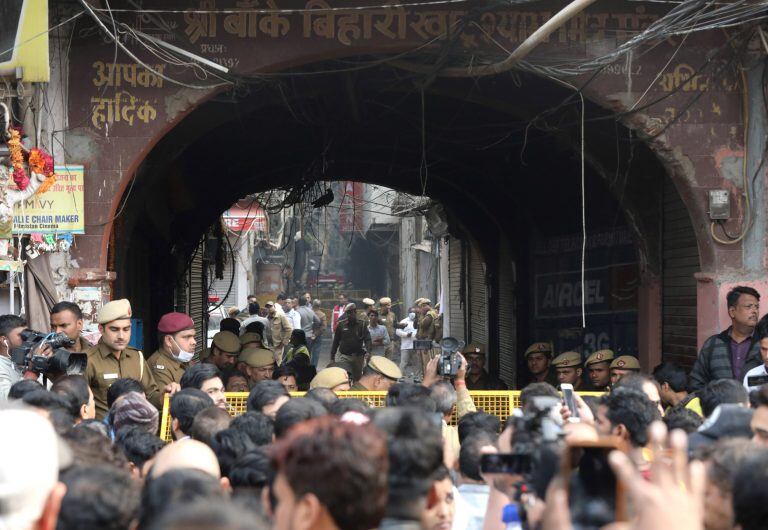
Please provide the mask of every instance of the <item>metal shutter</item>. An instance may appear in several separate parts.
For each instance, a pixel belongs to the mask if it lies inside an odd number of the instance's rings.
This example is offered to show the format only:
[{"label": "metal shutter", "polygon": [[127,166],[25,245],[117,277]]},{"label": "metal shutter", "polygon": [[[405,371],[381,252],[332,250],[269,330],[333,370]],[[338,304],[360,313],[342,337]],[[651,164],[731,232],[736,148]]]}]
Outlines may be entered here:
[{"label": "metal shutter", "polygon": [[466,317],[463,296],[465,290],[463,284],[462,270],[463,266],[462,257],[462,248],[463,242],[455,237],[450,237],[448,251],[448,302],[450,309],[450,329],[446,331],[446,336],[451,336],[459,340],[465,340],[466,335],[465,328]]},{"label": "metal shutter", "polygon": [[[224,300],[222,304],[225,308],[238,305],[238,282],[233,280],[237,265],[235,258],[228,260],[224,267],[222,279],[216,279],[210,270],[209,275],[211,279],[211,285],[209,291],[209,296],[216,296]],[[220,299],[216,304],[222,303]]]},{"label": "metal shutter", "polygon": [[500,248],[499,265],[498,321],[499,339],[499,376],[510,388],[514,387],[516,372],[516,345],[517,345],[515,280],[515,264],[507,244],[501,244]]},{"label": "metal shutter", "polygon": [[469,272],[468,276],[470,308],[469,312],[470,340],[473,342],[479,342],[488,345],[488,335],[487,331],[488,321],[488,314],[487,309],[488,303],[488,299],[486,291],[486,280],[485,265],[482,257],[478,249],[473,245],[469,245],[470,254],[469,257]]},{"label": "metal shutter", "polygon": [[693,365],[697,355],[697,304],[696,299],[697,287],[694,275],[700,268],[699,256],[696,237],[688,211],[671,180],[667,178],[664,184],[664,194],[662,235],[663,239],[662,256],[662,300],[662,349],[665,360],[673,361],[687,367]]}]

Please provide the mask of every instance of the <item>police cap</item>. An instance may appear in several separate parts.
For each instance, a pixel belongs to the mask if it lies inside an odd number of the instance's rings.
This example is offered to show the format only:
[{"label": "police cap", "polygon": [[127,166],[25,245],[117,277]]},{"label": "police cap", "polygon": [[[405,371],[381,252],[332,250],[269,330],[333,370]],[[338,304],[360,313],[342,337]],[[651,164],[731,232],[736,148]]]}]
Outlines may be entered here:
[{"label": "police cap", "polygon": [[371,357],[368,363],[368,367],[388,378],[394,380],[398,380],[403,377],[402,373],[398,365],[389,359],[383,356],[371,356]]},{"label": "police cap", "polygon": [[237,353],[241,350],[241,345],[239,337],[233,333],[228,331],[220,331],[214,335],[212,345],[217,347],[220,350],[227,353]]},{"label": "police cap", "polygon": [[105,324],[116,320],[125,319],[131,319],[132,313],[130,302],[126,299],[120,299],[106,303],[98,312],[96,318],[98,324]]},{"label": "police cap", "polygon": [[317,388],[327,388],[332,389],[341,384],[349,382],[349,377],[347,373],[344,369],[337,367],[329,367],[319,371],[311,381],[310,384],[310,389]]},{"label": "police cap", "polygon": [[536,342],[530,345],[525,352],[524,356],[526,357],[531,354],[536,353],[543,353],[549,356],[551,356],[553,352],[553,346],[551,342],[541,341],[543,342]]},{"label": "police cap", "polygon": [[486,348],[484,344],[476,342],[473,342],[468,344],[463,348],[462,353],[463,355],[480,354],[486,354]]},{"label": "police cap", "polygon": [[240,344],[244,347],[249,344],[257,343],[261,343],[263,339],[259,333],[255,332],[248,332],[240,336]]},{"label": "police cap", "polygon": [[556,368],[567,368],[582,367],[582,361],[580,353],[572,351],[568,351],[563,353],[559,355],[553,360],[551,364]]},{"label": "police cap", "polygon": [[240,354],[238,360],[253,368],[262,368],[271,365],[275,363],[274,355],[270,350],[254,347],[250,347],[244,349]]},{"label": "police cap", "polygon": [[158,332],[165,334],[174,334],[181,331],[194,329],[194,321],[190,316],[184,313],[176,312],[172,312],[166,314],[161,317],[158,323]]},{"label": "police cap", "polygon": [[604,362],[610,363],[614,359],[615,355],[613,351],[609,349],[605,349],[594,352],[590,355],[585,362],[585,366],[589,366],[593,364]]},{"label": "police cap", "polygon": [[623,355],[614,359],[610,366],[611,369],[618,369],[640,371],[640,366],[637,358],[633,356],[629,355]]}]

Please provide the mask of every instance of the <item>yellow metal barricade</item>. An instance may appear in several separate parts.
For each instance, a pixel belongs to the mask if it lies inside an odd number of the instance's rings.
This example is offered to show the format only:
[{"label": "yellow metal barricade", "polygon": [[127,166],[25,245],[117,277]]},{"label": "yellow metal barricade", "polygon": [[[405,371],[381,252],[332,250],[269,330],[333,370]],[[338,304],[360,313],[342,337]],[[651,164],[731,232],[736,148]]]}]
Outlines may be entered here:
[{"label": "yellow metal barricade", "polygon": [[[503,425],[514,409],[520,407],[520,390],[511,391],[469,391],[477,409],[497,416]],[[358,398],[366,402],[373,408],[385,407],[386,392],[377,392],[369,391],[363,392],[347,391],[335,393],[341,398]],[[227,392],[226,397],[230,408],[230,412],[233,417],[239,416],[246,412],[248,393],[242,392]],[[169,413],[169,397],[167,393],[164,399],[160,430],[162,440],[171,441],[171,421]],[[601,392],[579,392],[580,395],[590,395],[601,396]],[[456,425],[458,420],[454,409],[454,414],[449,424]],[[292,392],[292,397],[302,397],[305,392]]]}]

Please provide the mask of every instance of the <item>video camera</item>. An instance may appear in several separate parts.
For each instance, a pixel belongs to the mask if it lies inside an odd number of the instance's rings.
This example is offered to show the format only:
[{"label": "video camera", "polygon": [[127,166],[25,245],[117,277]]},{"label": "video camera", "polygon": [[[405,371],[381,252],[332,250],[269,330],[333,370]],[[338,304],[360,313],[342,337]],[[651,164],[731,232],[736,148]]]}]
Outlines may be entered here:
[{"label": "video camera", "polygon": [[[10,356],[14,363],[21,368],[43,374],[50,373],[60,373],[68,375],[82,375],[85,371],[87,364],[87,353],[71,353],[64,347],[74,345],[74,341],[62,333],[42,333],[27,329],[21,332],[23,343],[11,350]],[[50,357],[39,355],[40,350],[47,344],[54,352]]]},{"label": "video camera", "polygon": [[464,346],[465,343],[452,337],[447,337],[442,339],[441,346],[441,352],[437,367],[437,374],[446,377],[455,377],[459,369],[461,362],[458,353]]},{"label": "video camera", "polygon": [[509,417],[508,424],[512,426],[511,452],[485,455],[481,458],[481,468],[484,473],[498,473],[522,476],[522,485],[517,489],[518,495],[524,491],[535,492],[539,498],[544,498],[547,486],[553,477],[558,473],[560,464],[560,452],[563,433],[561,426],[552,410],[558,410],[561,404],[558,398],[543,396],[533,397],[525,410],[516,409],[513,415]]}]

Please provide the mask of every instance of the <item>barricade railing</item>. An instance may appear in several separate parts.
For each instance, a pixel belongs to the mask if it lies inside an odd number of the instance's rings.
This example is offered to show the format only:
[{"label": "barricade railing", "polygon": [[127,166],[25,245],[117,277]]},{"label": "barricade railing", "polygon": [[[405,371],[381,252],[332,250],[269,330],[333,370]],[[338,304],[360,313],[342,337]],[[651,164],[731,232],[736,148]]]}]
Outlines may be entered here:
[{"label": "barricade railing", "polygon": [[[511,391],[469,391],[477,409],[497,416],[503,425],[514,409],[520,406],[520,391],[516,389]],[[345,391],[335,393],[341,398],[358,398],[365,401],[372,407],[378,408],[385,406],[386,391]],[[248,393],[244,392],[226,392],[226,396],[230,409],[230,413],[234,418],[246,412]],[[169,412],[170,397],[167,393],[164,398],[160,431],[162,440],[171,441],[171,420]],[[458,421],[455,410],[449,424],[456,425]],[[577,392],[581,395],[603,395],[599,392]],[[302,397],[305,392],[292,392],[292,397]]]}]

